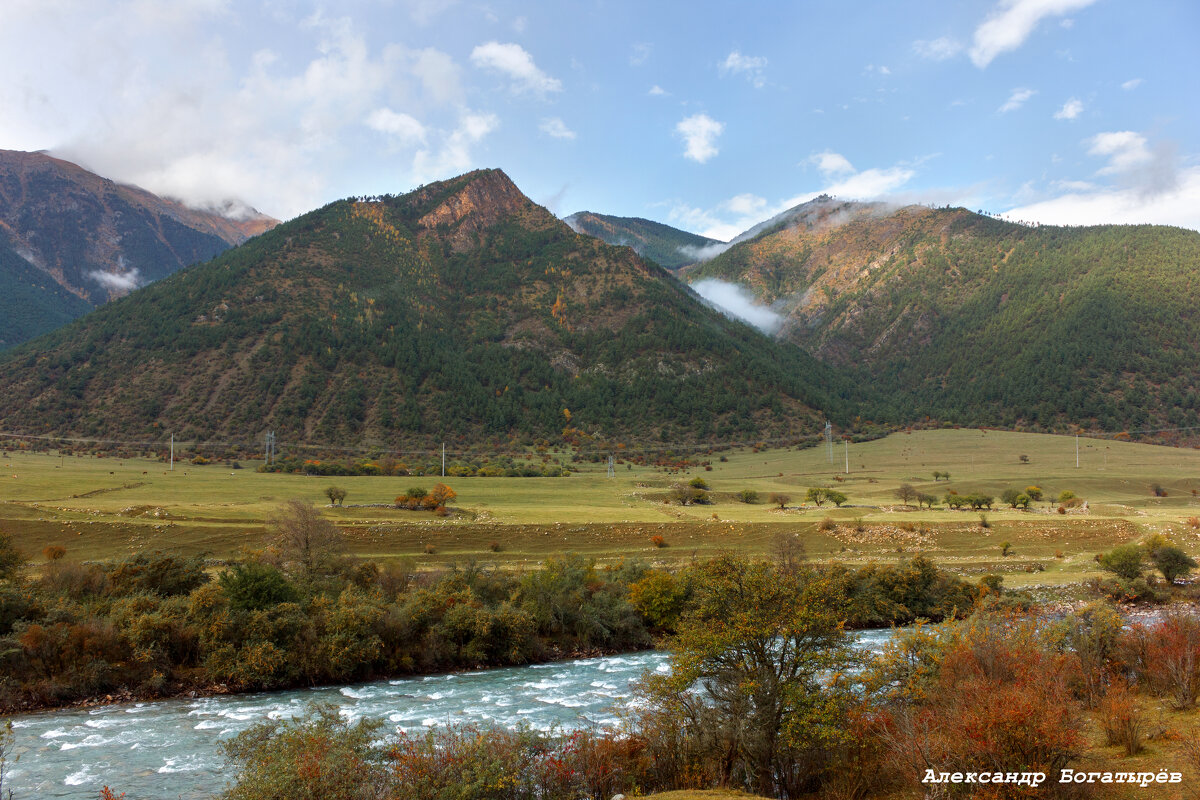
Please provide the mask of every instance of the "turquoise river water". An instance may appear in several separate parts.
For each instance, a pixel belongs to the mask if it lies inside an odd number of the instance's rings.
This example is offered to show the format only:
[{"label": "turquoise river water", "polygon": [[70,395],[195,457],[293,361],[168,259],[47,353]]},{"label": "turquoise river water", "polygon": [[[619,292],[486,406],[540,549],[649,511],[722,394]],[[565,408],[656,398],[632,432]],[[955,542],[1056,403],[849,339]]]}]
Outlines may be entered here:
[{"label": "turquoise river water", "polygon": [[[617,711],[631,701],[633,684],[647,671],[666,671],[666,653],[648,652],[529,666],[379,681],[361,684],[193,699],[180,699],[38,713],[13,718],[18,758],[5,785],[14,790],[14,798],[95,798],[104,784],[134,800],[213,797],[232,778],[217,746],[258,721],[302,715],[313,702],[334,703],[347,718],[373,717],[384,720],[389,728],[412,733],[434,726],[461,723],[515,727],[523,724],[540,730],[612,726],[618,722]],[[862,650],[878,650],[893,634],[886,630],[855,633],[855,640]]]}]

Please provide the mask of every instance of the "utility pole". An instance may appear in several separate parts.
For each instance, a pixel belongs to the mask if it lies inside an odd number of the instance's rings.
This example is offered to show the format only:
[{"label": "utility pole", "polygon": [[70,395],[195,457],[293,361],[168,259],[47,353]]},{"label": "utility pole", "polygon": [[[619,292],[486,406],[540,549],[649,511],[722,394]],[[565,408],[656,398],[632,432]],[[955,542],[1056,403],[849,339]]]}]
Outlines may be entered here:
[{"label": "utility pole", "polygon": [[828,420],[825,425],[825,436],[827,444],[828,454],[828,460],[831,464],[833,460],[832,425]]},{"label": "utility pole", "polygon": [[170,452],[170,470],[173,471],[174,467],[174,437],[172,433],[171,437]]},{"label": "utility pole", "polygon": [[1080,464],[1079,451],[1079,434],[1077,433],[1075,437],[1076,451],[1076,468],[1079,468]]},{"label": "utility pole", "polygon": [[849,474],[848,448],[848,440],[844,438],[845,464],[845,474]]},{"label": "utility pole", "polygon": [[445,445],[443,442],[442,447],[442,468],[441,472],[443,479],[445,476]]},{"label": "utility pole", "polygon": [[611,478],[615,477],[615,467],[613,455],[609,454],[607,461],[607,477]]}]

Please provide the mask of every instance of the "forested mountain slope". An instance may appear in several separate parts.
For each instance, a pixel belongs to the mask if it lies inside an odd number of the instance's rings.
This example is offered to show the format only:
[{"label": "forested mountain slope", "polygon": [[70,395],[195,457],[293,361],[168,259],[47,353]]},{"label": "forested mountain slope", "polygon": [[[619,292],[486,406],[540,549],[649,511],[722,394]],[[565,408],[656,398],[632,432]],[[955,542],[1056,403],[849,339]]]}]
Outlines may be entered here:
[{"label": "forested mountain slope", "polygon": [[900,423],[930,418],[963,423],[1062,429],[1074,425],[1112,431],[1141,427],[1198,424],[1200,368],[1200,233],[1162,226],[1028,227],[954,208],[905,207],[897,209],[852,207],[835,225],[779,225],[687,270],[690,281],[710,276],[741,283],[789,318],[780,336],[797,343],[831,365],[856,372],[858,380],[872,383],[887,399],[870,413]]},{"label": "forested mountain slope", "polygon": [[619,217],[581,211],[563,219],[576,232],[592,236],[613,245],[631,246],[638,254],[672,271],[706,257],[719,250],[724,243],[660,223],[640,218]]},{"label": "forested mountain slope", "polygon": [[482,170],[401,196],[335,202],[269,231],[230,251],[132,293],[53,333],[15,349],[0,360],[0,427],[11,430],[141,438],[246,439],[273,428],[280,439],[336,444],[530,441],[587,435],[637,442],[707,441],[807,434],[820,427],[818,408],[844,420],[849,414],[844,384],[835,373],[791,345],[778,343],[704,305],[688,288],[632,252],[576,233],[526,197],[499,170]]}]

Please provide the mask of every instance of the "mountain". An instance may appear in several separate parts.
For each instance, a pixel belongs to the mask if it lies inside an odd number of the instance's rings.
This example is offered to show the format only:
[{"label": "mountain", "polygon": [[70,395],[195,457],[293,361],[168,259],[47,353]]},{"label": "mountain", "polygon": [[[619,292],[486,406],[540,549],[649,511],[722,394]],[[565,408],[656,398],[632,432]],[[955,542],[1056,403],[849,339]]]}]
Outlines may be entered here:
[{"label": "mountain", "polygon": [[931,418],[962,423],[1059,430],[1075,425],[1108,431],[1198,424],[1200,377],[1200,233],[1162,226],[1028,227],[956,208],[894,207],[819,199],[792,216],[730,247],[725,253],[688,269],[687,279],[716,278],[741,284],[788,319],[779,335],[880,390],[887,399],[873,414],[899,423]]},{"label": "mountain", "polygon": [[794,346],[778,343],[716,312],[670,274],[627,249],[578,234],[527,198],[499,170],[482,170],[403,195],[338,201],[273,229],[205,263],[177,272],[0,357],[0,429],[117,438],[253,441],[270,428],[280,439],[329,445],[473,442],[507,443],[603,437],[628,442],[669,443],[812,435],[820,427],[818,408],[844,420],[848,412],[844,381]]},{"label": "mountain", "polygon": [[640,218],[618,217],[582,211],[565,218],[564,222],[576,232],[597,238],[612,245],[632,247],[639,255],[654,262],[667,269],[674,270],[720,251],[725,243],[677,229],[664,224]]},{"label": "mountain", "polygon": [[273,226],[277,221],[249,209],[235,218],[193,209],[132,186],[117,184],[69,162],[42,153],[0,150],[0,350],[49,330],[137,286],[157,280],[189,264],[209,258]]}]

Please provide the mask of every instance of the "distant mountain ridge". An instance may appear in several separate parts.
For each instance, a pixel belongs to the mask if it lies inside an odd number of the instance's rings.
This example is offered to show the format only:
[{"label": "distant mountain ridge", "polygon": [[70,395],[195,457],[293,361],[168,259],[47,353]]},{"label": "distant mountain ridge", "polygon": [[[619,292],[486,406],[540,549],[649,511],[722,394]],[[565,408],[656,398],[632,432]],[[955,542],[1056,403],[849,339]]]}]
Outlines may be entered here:
[{"label": "distant mountain ridge", "polygon": [[886,401],[869,412],[899,423],[933,420],[1059,430],[1073,426],[1103,430],[1200,424],[1200,233],[1162,226],[1028,227],[954,208],[843,203],[828,198],[803,213],[778,218],[709,261],[687,268],[687,280],[717,278],[744,286],[788,320],[778,335],[879,389]]},{"label": "distant mountain ridge", "polygon": [[189,208],[136,187],[115,183],[72,163],[43,153],[0,150],[0,348],[12,345],[50,329],[133,288],[161,278],[189,264],[205,260],[272,227],[278,221],[252,211],[237,219]]},{"label": "distant mountain ridge", "polygon": [[637,253],[667,269],[674,270],[696,261],[709,257],[724,248],[724,242],[684,231],[661,223],[639,218],[620,217],[582,211],[566,217],[563,221],[576,232],[592,236],[612,245],[632,247]]},{"label": "distant mountain ridge", "polygon": [[626,442],[707,442],[811,435],[825,414],[847,420],[846,382],[800,350],[772,340],[708,307],[670,274],[630,251],[578,234],[524,196],[500,170],[481,170],[398,197],[338,201],[279,226],[213,259],[149,285],[0,357],[0,392],[14,401],[0,405],[0,428],[30,432],[161,440],[168,432],[188,439],[247,438],[273,428],[281,440],[339,444],[530,443],[604,439]]}]

